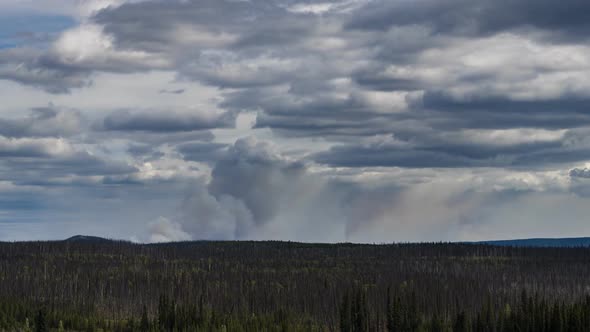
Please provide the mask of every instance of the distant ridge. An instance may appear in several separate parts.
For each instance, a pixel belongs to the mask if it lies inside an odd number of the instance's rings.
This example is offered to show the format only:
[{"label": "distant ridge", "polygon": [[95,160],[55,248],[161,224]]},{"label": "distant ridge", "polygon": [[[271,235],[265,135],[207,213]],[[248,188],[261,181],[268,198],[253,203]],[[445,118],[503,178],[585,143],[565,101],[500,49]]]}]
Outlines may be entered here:
[{"label": "distant ridge", "polygon": [[98,243],[113,242],[110,240],[105,238],[94,236],[80,235],[76,235],[71,237],[64,240],[66,242],[77,242],[94,243]]},{"label": "distant ridge", "polygon": [[[470,242],[462,242],[460,243],[483,244],[499,246],[526,247],[544,247],[561,248],[590,247],[590,237],[580,237],[576,238],[537,238],[521,239],[499,240],[494,240]],[[65,242],[102,243],[121,242],[127,242],[127,241],[107,239],[102,237],[85,235],[76,235],[63,240]],[[179,242],[172,242],[168,243],[159,243],[162,244],[168,244],[181,243]],[[231,242],[244,242],[242,241],[228,241]],[[187,241],[190,242],[202,242],[200,241]]]},{"label": "distant ridge", "polygon": [[567,248],[576,247],[590,247],[590,237],[581,237],[577,238],[535,238],[525,239],[503,240],[485,241],[475,242],[481,244],[485,244],[501,246],[528,247],[569,247]]}]

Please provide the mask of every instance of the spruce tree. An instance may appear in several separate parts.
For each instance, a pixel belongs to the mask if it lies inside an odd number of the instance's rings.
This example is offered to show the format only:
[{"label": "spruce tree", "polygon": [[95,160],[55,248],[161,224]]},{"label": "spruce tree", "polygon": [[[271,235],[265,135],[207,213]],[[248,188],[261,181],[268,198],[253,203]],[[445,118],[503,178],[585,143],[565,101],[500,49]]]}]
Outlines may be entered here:
[{"label": "spruce tree", "polygon": [[141,331],[149,331],[150,326],[149,321],[149,319],[147,314],[147,310],[146,306],[144,306],[142,311],[142,315],[141,319],[140,326]]},{"label": "spruce tree", "polygon": [[553,307],[551,315],[550,327],[550,331],[555,332],[559,332],[563,331],[563,326],[562,322],[560,306],[556,303]]},{"label": "spruce tree", "polygon": [[350,296],[348,292],[343,295],[343,297],[340,308],[340,328],[341,332],[352,332],[352,309]]},{"label": "spruce tree", "polygon": [[47,326],[46,318],[46,314],[44,309],[40,309],[36,317],[35,322],[35,332],[48,332],[49,330]]},{"label": "spruce tree", "polygon": [[453,327],[453,331],[456,332],[468,332],[468,321],[466,313],[463,311],[456,315],[455,321]]}]

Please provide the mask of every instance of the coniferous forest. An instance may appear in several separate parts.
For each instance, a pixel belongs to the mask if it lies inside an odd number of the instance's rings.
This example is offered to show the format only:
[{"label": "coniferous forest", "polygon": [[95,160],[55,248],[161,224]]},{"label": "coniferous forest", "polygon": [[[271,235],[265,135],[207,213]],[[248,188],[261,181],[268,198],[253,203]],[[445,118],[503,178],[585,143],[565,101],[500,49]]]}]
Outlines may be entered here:
[{"label": "coniferous forest", "polygon": [[395,331],[590,331],[590,248],[519,248],[469,244],[404,244],[382,245],[333,244],[306,244],[286,242],[191,242],[147,245],[110,241],[0,243],[0,331],[7,331]]}]

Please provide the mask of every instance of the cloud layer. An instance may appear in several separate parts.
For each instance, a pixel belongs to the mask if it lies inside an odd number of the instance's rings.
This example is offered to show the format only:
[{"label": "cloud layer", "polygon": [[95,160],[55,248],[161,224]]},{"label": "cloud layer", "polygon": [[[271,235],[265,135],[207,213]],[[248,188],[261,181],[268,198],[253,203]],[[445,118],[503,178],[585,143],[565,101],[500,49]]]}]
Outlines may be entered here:
[{"label": "cloud layer", "polygon": [[[177,0],[169,1],[101,0],[93,1],[45,0],[36,3],[0,0],[0,15],[33,23],[22,29],[11,25],[0,36],[0,210],[0,239],[53,238],[66,237],[50,225],[63,224],[67,233],[89,233],[148,241],[203,239],[293,239],[305,241],[361,241],[464,240],[520,236],[576,236],[590,230],[580,219],[588,211],[590,154],[590,49],[588,45],[590,2],[579,0],[562,1],[368,0],[305,1],[295,0]],[[122,225],[122,233],[114,233],[113,227]]]}]

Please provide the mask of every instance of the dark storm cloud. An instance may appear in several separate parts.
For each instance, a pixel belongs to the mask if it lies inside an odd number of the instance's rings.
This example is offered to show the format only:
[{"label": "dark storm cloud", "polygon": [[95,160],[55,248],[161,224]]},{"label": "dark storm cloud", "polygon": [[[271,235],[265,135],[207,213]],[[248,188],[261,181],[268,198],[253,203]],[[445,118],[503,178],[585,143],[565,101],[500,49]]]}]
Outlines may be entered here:
[{"label": "dark storm cloud", "polygon": [[97,130],[91,136],[87,137],[85,142],[91,144],[99,144],[104,141],[107,141],[111,139],[119,139],[129,141],[130,144],[149,145],[153,148],[161,145],[170,144],[175,145],[193,141],[198,141],[209,142],[213,140],[214,136],[210,130],[184,131],[108,131],[104,130],[102,122],[95,125],[93,129]]},{"label": "dark storm cloud", "polygon": [[157,160],[165,156],[163,152],[157,150],[157,146],[152,145],[143,143],[132,143],[127,147],[127,152],[134,157],[139,159],[148,160]]},{"label": "dark storm cloud", "polygon": [[408,91],[419,90],[423,87],[421,83],[411,79],[394,78],[390,78],[381,76],[378,72],[360,72],[355,74],[354,78],[355,82],[362,86],[371,88],[371,89],[379,91]]},{"label": "dark storm cloud", "polygon": [[32,140],[14,140],[10,139],[0,138],[0,156],[5,158],[10,157],[22,157],[39,158],[50,157],[51,153],[49,145],[51,142],[38,141]]},{"label": "dark storm cloud", "polygon": [[507,97],[493,96],[485,96],[459,100],[437,92],[426,92],[422,98],[408,100],[410,112],[379,112],[372,106],[359,99],[351,98],[336,100],[329,100],[319,97],[313,101],[294,104],[289,104],[288,100],[278,97],[266,98],[257,94],[246,96],[231,95],[226,100],[224,107],[248,107],[247,98],[252,98],[264,111],[258,114],[256,128],[271,128],[276,131],[291,136],[368,136],[391,133],[401,137],[406,137],[423,134],[424,128],[437,130],[442,133],[465,129],[487,129],[536,128],[552,130],[586,127],[590,125],[590,99],[575,96],[551,99],[514,100]]},{"label": "dark storm cloud", "polygon": [[[532,51],[532,61],[494,64],[494,51],[500,59],[518,53],[526,42],[537,42],[539,48],[554,46],[551,40],[536,37],[562,34],[564,42],[574,43],[587,28],[587,2],[574,0],[562,4],[546,0],[516,2],[508,0],[493,2],[457,0],[439,1],[369,1],[362,5],[336,1],[330,3],[336,10],[327,9],[319,15],[300,9],[319,2],[283,1],[227,1],[207,0],[128,3],[102,10],[91,18],[113,42],[110,55],[67,64],[52,54],[30,56],[29,63],[44,59],[47,68],[55,68],[64,73],[86,73],[90,71],[131,72],[157,68],[174,69],[180,78],[199,81],[225,90],[218,106],[232,113],[210,117],[159,111],[153,112],[120,111],[107,115],[99,129],[139,142],[148,135],[185,132],[231,127],[235,114],[246,110],[258,112],[255,129],[268,128],[285,137],[322,137],[337,144],[330,150],[318,155],[314,160],[329,165],[352,166],[453,167],[508,167],[580,161],[586,157],[586,145],[571,146],[563,140],[507,143],[498,147],[491,142],[470,142],[470,137],[445,139],[454,132],[471,129],[491,130],[506,129],[572,130],[589,126],[588,99],[575,84],[563,86],[560,81],[547,83],[562,91],[518,97],[535,78],[562,74],[585,66],[581,60],[574,63],[545,61]],[[179,138],[177,149],[187,160],[204,161],[208,158],[217,159],[221,150],[206,142],[186,143]],[[357,139],[391,134],[406,144],[403,148],[352,144]],[[473,64],[461,58],[475,51],[484,51],[475,55],[492,59]],[[508,31],[515,37],[493,38]],[[394,100],[389,94],[402,94]]]},{"label": "dark storm cloud", "polygon": [[[268,19],[266,24],[254,26],[252,30],[241,36],[236,42],[232,43],[231,48],[237,49],[258,48],[273,46],[287,46],[299,43],[305,41],[313,32],[315,21],[312,17],[300,15],[290,15],[288,16],[284,11],[281,16]],[[270,28],[274,26],[274,29]]]},{"label": "dark storm cloud", "polygon": [[92,69],[75,67],[63,63],[54,56],[36,49],[17,48],[13,49],[0,50],[0,79],[5,79],[15,81],[22,84],[37,87],[52,93],[67,93],[73,88],[79,88],[87,86],[91,83],[88,79]]},{"label": "dark storm cloud", "polygon": [[[0,181],[5,181],[17,185],[23,185],[52,186],[57,184],[76,185],[93,183],[92,177],[97,177],[113,175],[128,175],[138,172],[137,168],[125,162],[97,155],[74,142],[75,138],[69,139],[50,137],[20,137],[12,138],[0,136]],[[37,110],[36,118],[51,118],[60,113],[49,110]],[[54,134],[52,129],[49,125],[43,130],[42,134]],[[39,131],[34,134],[41,134]]]},{"label": "dark storm cloud", "polygon": [[517,128],[521,127],[559,129],[582,127],[590,125],[590,99],[586,97],[572,96],[564,96],[560,98],[517,100],[501,96],[475,96],[470,98],[458,99],[439,91],[425,92],[422,99],[417,101],[413,106],[417,112],[415,118],[421,118],[433,125],[442,129],[465,128]]},{"label": "dark storm cloud", "polygon": [[61,110],[49,108],[39,108],[33,109],[29,115],[25,117],[6,119],[8,118],[0,118],[0,135],[7,137],[65,137],[77,134],[81,131],[82,119],[80,113],[74,110]]},{"label": "dark storm cloud", "polygon": [[183,156],[185,160],[205,162],[213,162],[217,161],[226,156],[226,151],[227,145],[218,143],[202,142],[189,142],[178,145],[176,148]]},{"label": "dark storm cloud", "polygon": [[483,129],[535,128],[556,129],[565,129],[589,126],[590,122],[590,114],[582,113],[578,113],[542,112],[539,113],[521,112],[517,109],[512,109],[508,108],[502,111],[480,110],[471,110],[455,111],[451,114],[442,114],[437,111],[432,111],[418,112],[411,117],[415,118],[427,118],[426,122],[431,126],[435,127],[441,130],[451,130],[468,128]]},{"label": "dark storm cloud", "polygon": [[262,89],[248,89],[243,91],[226,94],[225,99],[221,106],[233,110],[261,110],[257,117],[255,128],[270,128],[287,136],[369,136],[377,134],[390,133],[396,121],[402,121],[394,115],[380,112],[360,97],[352,95],[343,98],[330,96],[333,91],[327,88],[321,89],[313,92],[281,92],[275,93]]},{"label": "dark storm cloud", "polygon": [[313,158],[317,162],[338,167],[371,167],[380,166],[399,167],[418,168],[441,167],[471,167],[476,166],[476,161],[470,159],[460,155],[451,155],[445,152],[410,149],[378,149],[359,146],[345,146],[341,147],[335,147],[326,152],[319,153]]},{"label": "dark storm cloud", "polygon": [[424,108],[442,111],[453,112],[479,111],[505,112],[534,114],[547,112],[552,113],[558,113],[562,115],[568,115],[572,113],[587,113],[590,109],[590,98],[582,98],[575,96],[564,96],[558,99],[518,100],[512,100],[505,97],[497,96],[476,96],[461,100],[440,92],[427,92],[421,100]]},{"label": "dark storm cloud", "polygon": [[330,137],[338,137],[342,139],[348,137],[371,136],[381,134],[391,133],[393,128],[391,122],[394,118],[386,116],[376,116],[372,117],[368,116],[363,119],[355,120],[355,117],[347,117],[343,115],[337,118],[333,117],[319,115],[314,117],[301,115],[285,116],[280,116],[261,114],[257,117],[256,128],[271,128],[276,132],[289,137],[311,137],[315,136]]},{"label": "dark storm cloud", "polygon": [[362,9],[348,22],[347,27],[354,29],[371,29],[384,30],[394,26],[415,25],[423,25],[431,28],[433,33],[446,33],[466,35],[488,35],[507,30],[530,27],[551,32],[561,32],[564,36],[585,38],[590,26],[590,4],[583,0],[570,0],[557,2],[549,0],[537,0],[523,1],[503,0],[490,2],[486,1],[456,0],[439,1],[433,0],[422,0],[420,1],[378,1],[374,3],[369,3]]},{"label": "dark storm cloud", "polygon": [[574,132],[568,132],[564,137],[528,142],[510,142],[502,144],[494,144],[493,140],[478,143],[471,140],[469,136],[460,137],[450,140],[444,136],[431,136],[425,133],[418,137],[408,141],[401,140],[393,143],[381,142],[362,144],[352,144],[336,146],[327,151],[316,154],[313,159],[317,162],[339,167],[367,167],[384,166],[410,168],[431,168],[482,167],[525,168],[532,169],[565,163],[580,162],[590,158],[590,145]]},{"label": "dark storm cloud", "polygon": [[228,127],[232,126],[235,121],[234,116],[227,113],[219,115],[184,113],[157,111],[134,112],[130,111],[119,111],[111,114],[106,117],[102,124],[102,129],[109,131],[136,131],[159,132],[174,132],[193,131]]},{"label": "dark storm cloud", "polygon": [[113,185],[112,179],[134,178],[139,169],[124,162],[94,155],[84,151],[60,151],[55,149],[56,142],[49,140],[40,140],[29,142],[25,139],[12,144],[17,147],[7,151],[4,144],[0,143],[0,180],[9,183],[17,188],[24,188],[35,187],[37,194],[45,196],[53,188],[85,188],[91,192],[98,190],[99,185]]},{"label": "dark storm cloud", "polygon": [[570,169],[569,176],[573,178],[577,178],[590,179],[590,169],[586,168],[575,168],[571,170]]},{"label": "dark storm cloud", "polygon": [[13,170],[12,172],[4,173],[6,179],[13,180],[20,177],[20,181],[22,181],[30,176],[51,178],[68,176],[72,175],[81,176],[87,176],[125,174],[134,173],[138,169],[123,162],[109,160],[95,156],[85,152],[78,152],[68,155],[63,155],[51,156],[39,153],[4,155],[11,158],[4,158],[1,163]]},{"label": "dark storm cloud", "polygon": [[94,17],[94,21],[105,27],[105,32],[113,36],[115,44],[122,48],[134,49],[166,55],[173,63],[172,69],[176,70],[180,77],[198,81],[223,88],[246,88],[273,85],[296,81],[301,77],[314,77],[325,80],[332,74],[324,68],[331,62],[326,60],[322,67],[322,58],[330,56],[309,49],[321,46],[322,41],[318,35],[319,19],[316,15],[291,12],[288,7],[296,3],[289,1],[207,1],[180,1],[131,3],[101,11]]},{"label": "dark storm cloud", "polygon": [[[119,7],[102,10],[94,18],[95,22],[105,25],[107,31],[115,36],[119,44],[151,50],[162,50],[162,45],[170,43],[172,38],[170,34],[182,24],[199,28],[201,32],[219,36],[223,32],[233,32],[248,31],[256,27],[258,32],[252,31],[250,36],[257,35],[266,37],[261,39],[261,44],[266,40],[272,43],[281,37],[266,33],[274,25],[258,24],[263,20],[274,20],[291,16],[283,6],[278,6],[285,1],[228,1],[206,0],[202,1],[177,1],[134,3],[125,4]],[[252,37],[243,37],[242,44],[249,44],[248,40],[254,41]],[[297,27],[304,26],[302,22],[298,22],[292,21]],[[275,27],[280,31],[289,25]],[[201,42],[205,44],[213,41],[206,39]],[[197,39],[196,45],[200,44]]]}]

